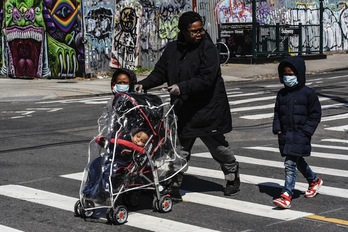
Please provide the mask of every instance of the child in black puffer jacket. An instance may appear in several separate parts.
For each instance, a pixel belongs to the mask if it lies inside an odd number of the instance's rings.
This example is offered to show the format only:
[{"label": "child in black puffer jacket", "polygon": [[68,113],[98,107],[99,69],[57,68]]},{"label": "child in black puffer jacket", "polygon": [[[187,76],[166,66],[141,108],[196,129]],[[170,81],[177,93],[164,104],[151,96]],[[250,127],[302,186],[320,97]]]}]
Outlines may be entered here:
[{"label": "child in black puffer jacket", "polygon": [[317,194],[319,189],[323,182],[311,169],[303,157],[310,156],[311,150],[311,138],[321,120],[321,106],[316,92],[312,89],[305,85],[306,79],[306,68],[304,60],[300,57],[287,57],[278,65],[278,70],[280,82],[284,84],[284,88],[279,91],[277,95],[274,112],[273,127],[273,133],[278,135],[278,140],[280,152],[285,159],[284,163],[285,169],[285,184],[282,190],[279,198],[273,200],[273,203],[280,208],[290,208],[294,188],[296,180],[296,168],[300,171],[307,180],[309,184],[308,190],[304,194],[305,197],[313,197]]}]

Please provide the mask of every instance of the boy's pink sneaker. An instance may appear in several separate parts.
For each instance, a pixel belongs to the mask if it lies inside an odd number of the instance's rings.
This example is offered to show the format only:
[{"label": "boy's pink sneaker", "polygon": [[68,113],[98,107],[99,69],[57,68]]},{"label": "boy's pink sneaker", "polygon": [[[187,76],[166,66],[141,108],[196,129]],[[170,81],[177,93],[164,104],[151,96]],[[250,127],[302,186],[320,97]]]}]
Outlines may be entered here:
[{"label": "boy's pink sneaker", "polygon": [[273,204],[280,208],[287,209],[291,207],[291,200],[292,200],[288,193],[286,192],[285,192],[280,195],[280,198],[275,199],[273,200]]},{"label": "boy's pink sneaker", "polygon": [[313,182],[309,183],[309,185],[308,189],[305,193],[304,196],[308,198],[311,198],[316,196],[318,192],[318,191],[322,185],[323,183],[323,182],[319,177],[318,180],[315,182]]}]

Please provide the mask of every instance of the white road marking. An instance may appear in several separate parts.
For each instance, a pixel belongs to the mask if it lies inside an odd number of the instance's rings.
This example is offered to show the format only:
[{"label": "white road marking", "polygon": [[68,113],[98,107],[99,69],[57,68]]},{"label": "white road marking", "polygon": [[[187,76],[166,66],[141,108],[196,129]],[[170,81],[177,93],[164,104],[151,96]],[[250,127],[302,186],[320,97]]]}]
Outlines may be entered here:
[{"label": "white road marking", "polygon": [[[280,187],[284,185],[284,180],[282,179],[266,178],[268,177],[258,176],[252,175],[240,174],[240,178],[243,183],[258,185],[262,185],[276,187]],[[214,170],[203,168],[189,166],[188,170],[186,174],[202,176],[212,178],[224,179],[222,171],[218,170]],[[320,194],[344,198],[348,198],[348,189],[345,189],[325,186],[325,179],[324,184],[320,189]],[[308,183],[296,182],[296,189],[302,191],[306,191],[308,187]]]},{"label": "white road marking", "polygon": [[[237,161],[241,163],[245,163],[263,166],[265,166],[277,168],[284,168],[284,163],[282,162],[275,161],[262,159],[252,158],[253,157],[237,156],[236,154],[235,158],[236,156]],[[334,176],[344,177],[348,177],[348,171],[346,170],[335,169],[323,167],[320,167],[311,165],[312,170],[317,173]],[[212,158],[209,152],[203,152],[201,153],[196,153],[190,155],[193,157],[208,158]]]},{"label": "white road marking", "polygon": [[322,139],[321,141],[327,142],[331,142],[344,143],[348,143],[348,140],[336,139]]},{"label": "white road marking", "polygon": [[288,221],[293,220],[311,215],[313,214],[311,213],[292,210],[273,210],[276,208],[270,204],[270,206],[233,199],[204,194],[200,193],[183,191],[181,190],[182,197],[184,201],[187,201],[212,207],[220,208],[252,215]]},{"label": "white road marking", "polygon": [[323,128],[326,130],[336,131],[343,132],[347,132],[348,130],[348,125],[342,125],[344,126],[331,127]]},{"label": "white road marking", "polygon": [[[0,195],[30,202],[48,206],[71,212],[73,212],[75,203],[79,198],[75,198],[40,190],[23,186],[17,185],[2,185],[0,188]],[[205,228],[162,218],[135,213],[130,212],[129,215],[128,220],[125,225],[140,228],[146,230],[154,231],[159,232],[165,231],[172,232],[198,232],[202,231],[207,232],[214,232],[217,230],[212,230]]]},{"label": "white road marking", "polygon": [[348,113],[344,114],[341,114],[332,116],[322,117],[321,121],[323,122],[328,121],[338,120],[343,119],[347,119],[348,117]]},{"label": "white road marking", "polygon": [[3,232],[24,232],[21,230],[19,230],[12,228],[2,225],[0,225],[0,231]]},{"label": "white road marking", "polygon": [[[330,159],[341,160],[348,160],[348,156],[346,155],[337,154],[333,153],[313,152],[311,152],[311,156],[313,157],[322,158]],[[263,151],[274,152],[279,153],[279,149],[278,148],[268,147],[259,146],[255,146],[253,147],[242,147],[245,149],[250,149]]]}]

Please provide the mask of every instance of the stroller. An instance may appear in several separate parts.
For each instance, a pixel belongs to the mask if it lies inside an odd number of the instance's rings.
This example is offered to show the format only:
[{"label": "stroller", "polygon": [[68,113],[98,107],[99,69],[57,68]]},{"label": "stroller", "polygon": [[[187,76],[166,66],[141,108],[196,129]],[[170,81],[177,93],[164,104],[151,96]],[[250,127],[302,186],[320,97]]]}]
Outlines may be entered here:
[{"label": "stroller", "polygon": [[114,224],[124,224],[128,217],[128,208],[133,208],[140,204],[142,190],[154,191],[152,205],[154,210],[165,213],[172,210],[173,202],[169,194],[160,194],[169,184],[174,176],[180,172],[184,172],[187,165],[184,153],[179,145],[176,129],[176,117],[171,103],[162,103],[161,99],[155,95],[134,93],[116,93],[107,105],[106,110],[98,120],[99,130],[99,135],[89,143],[89,158],[87,166],[85,167],[80,189],[80,198],[76,203],[74,207],[75,216],[79,216],[83,218],[91,218],[97,210],[105,208],[107,221]]}]

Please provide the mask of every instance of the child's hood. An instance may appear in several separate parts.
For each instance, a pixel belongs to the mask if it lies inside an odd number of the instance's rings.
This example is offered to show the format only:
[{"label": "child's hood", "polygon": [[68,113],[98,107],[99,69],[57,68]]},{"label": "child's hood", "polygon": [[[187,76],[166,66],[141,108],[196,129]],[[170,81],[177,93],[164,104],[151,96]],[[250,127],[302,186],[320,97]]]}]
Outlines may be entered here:
[{"label": "child's hood", "polygon": [[297,77],[298,83],[298,85],[296,86],[300,87],[304,86],[306,82],[306,69],[305,62],[302,57],[296,56],[292,56],[294,57],[288,57],[282,60],[279,65],[278,68],[278,72],[279,78],[281,83],[283,83],[283,68],[286,66],[291,67]]}]

